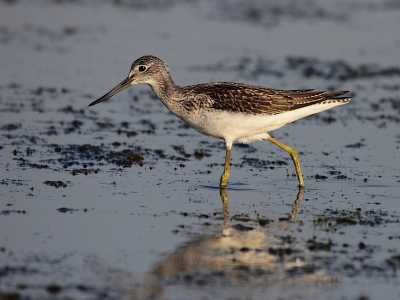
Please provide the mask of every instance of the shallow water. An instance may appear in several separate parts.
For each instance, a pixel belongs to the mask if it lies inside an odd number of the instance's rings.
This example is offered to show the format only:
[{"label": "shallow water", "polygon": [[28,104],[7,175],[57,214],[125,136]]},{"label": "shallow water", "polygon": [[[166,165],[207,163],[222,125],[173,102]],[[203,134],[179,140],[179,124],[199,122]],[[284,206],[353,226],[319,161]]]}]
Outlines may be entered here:
[{"label": "shallow water", "polygon": [[[375,1],[367,4],[356,1],[341,1],[337,6],[328,1],[257,1],[239,5],[237,1],[205,2],[122,2],[118,5],[88,1],[58,3],[50,1],[0,3],[0,185],[0,299],[148,299],[294,299],[395,299],[399,298],[400,236],[399,231],[400,205],[399,124],[400,120],[399,7],[395,2]],[[295,122],[272,133],[275,138],[297,149],[307,188],[299,192],[291,160],[286,153],[268,142],[256,142],[246,146],[234,145],[231,158],[231,174],[226,195],[217,188],[225,154],[223,142],[202,136],[182,123],[155,98],[147,86],[136,86],[95,107],[86,106],[118,83],[127,75],[131,62],[143,54],[153,54],[167,61],[175,81],[182,85],[211,81],[235,81],[286,89],[308,88],[352,91],[353,99],[350,103]]]}]

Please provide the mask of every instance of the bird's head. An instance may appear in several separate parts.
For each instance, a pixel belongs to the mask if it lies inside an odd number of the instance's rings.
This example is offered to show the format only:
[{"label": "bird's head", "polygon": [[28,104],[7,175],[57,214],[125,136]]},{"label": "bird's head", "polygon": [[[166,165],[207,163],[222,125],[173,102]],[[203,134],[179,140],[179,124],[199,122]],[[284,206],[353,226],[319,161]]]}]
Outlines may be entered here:
[{"label": "bird's head", "polygon": [[150,55],[145,56],[141,57],[133,62],[127,78],[106,94],[90,104],[88,106],[92,106],[106,100],[114,95],[131,86],[136,84],[145,83],[151,86],[157,85],[157,83],[162,81],[162,78],[169,77],[169,70],[165,62],[158,58]]}]

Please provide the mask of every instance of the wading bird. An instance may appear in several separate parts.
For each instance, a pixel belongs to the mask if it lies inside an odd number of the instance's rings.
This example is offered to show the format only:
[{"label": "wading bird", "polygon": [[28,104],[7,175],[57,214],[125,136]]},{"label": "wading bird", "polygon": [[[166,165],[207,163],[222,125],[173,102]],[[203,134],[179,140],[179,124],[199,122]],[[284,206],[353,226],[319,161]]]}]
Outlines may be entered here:
[{"label": "wading bird", "polygon": [[226,146],[225,168],[220,180],[220,187],[225,188],[229,177],[230,155],[232,144],[236,140],[245,144],[255,140],[267,140],[288,152],[293,160],[300,187],[304,187],[304,183],[296,150],[272,138],[268,133],[296,120],[349,102],[351,97],[338,97],[348,92],[346,91],[328,92],[309,89],[304,90],[280,90],[246,84],[226,82],[220,82],[206,83],[188,86],[179,86],[175,84],[171,77],[166,63],[155,56],[146,55],[133,62],[128,77],[109,92],[88,106],[93,106],[111,97],[121,91],[133,85],[144,83],[149,85],[157,96],[168,109],[195,130],[209,137],[224,139]]}]

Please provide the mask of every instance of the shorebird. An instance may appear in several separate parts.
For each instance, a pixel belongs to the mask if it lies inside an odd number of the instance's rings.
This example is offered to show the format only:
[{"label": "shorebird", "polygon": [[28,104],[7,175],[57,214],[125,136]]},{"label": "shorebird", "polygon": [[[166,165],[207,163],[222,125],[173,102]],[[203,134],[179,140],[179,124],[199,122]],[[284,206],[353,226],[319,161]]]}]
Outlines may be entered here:
[{"label": "shorebird", "polygon": [[305,187],[296,150],[271,137],[268,133],[296,120],[349,102],[352,98],[346,97],[338,97],[349,92],[347,91],[338,91],[334,92],[316,91],[311,89],[293,90],[281,90],[239,83],[223,82],[206,83],[187,86],[179,86],[175,84],[170,75],[168,65],[156,56],[146,55],[134,61],[131,67],[127,78],[106,94],[90,104],[92,106],[106,100],[114,95],[131,86],[142,83],[148,84],[157,96],[169,110],[195,130],[207,136],[224,140],[226,145],[226,152],[224,170],[220,180],[220,188],[225,188],[229,177],[230,155],[233,142],[238,141],[244,143],[248,143],[255,140],[268,140],[289,153],[292,158],[300,187]]}]

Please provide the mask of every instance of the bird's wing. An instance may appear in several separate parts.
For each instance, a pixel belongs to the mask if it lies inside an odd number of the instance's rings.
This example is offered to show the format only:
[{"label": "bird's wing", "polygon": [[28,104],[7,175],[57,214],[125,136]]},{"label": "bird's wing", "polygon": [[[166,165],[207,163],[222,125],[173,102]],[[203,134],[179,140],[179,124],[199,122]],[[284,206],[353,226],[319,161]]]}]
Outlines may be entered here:
[{"label": "bird's wing", "polygon": [[332,92],[309,90],[279,90],[267,88],[259,86],[252,86],[243,84],[231,83],[213,83],[193,86],[194,92],[199,95],[207,95],[207,107],[213,109],[254,114],[260,114],[273,115],[328,101],[343,101],[349,98],[336,98],[339,96],[348,92],[345,91]]}]

